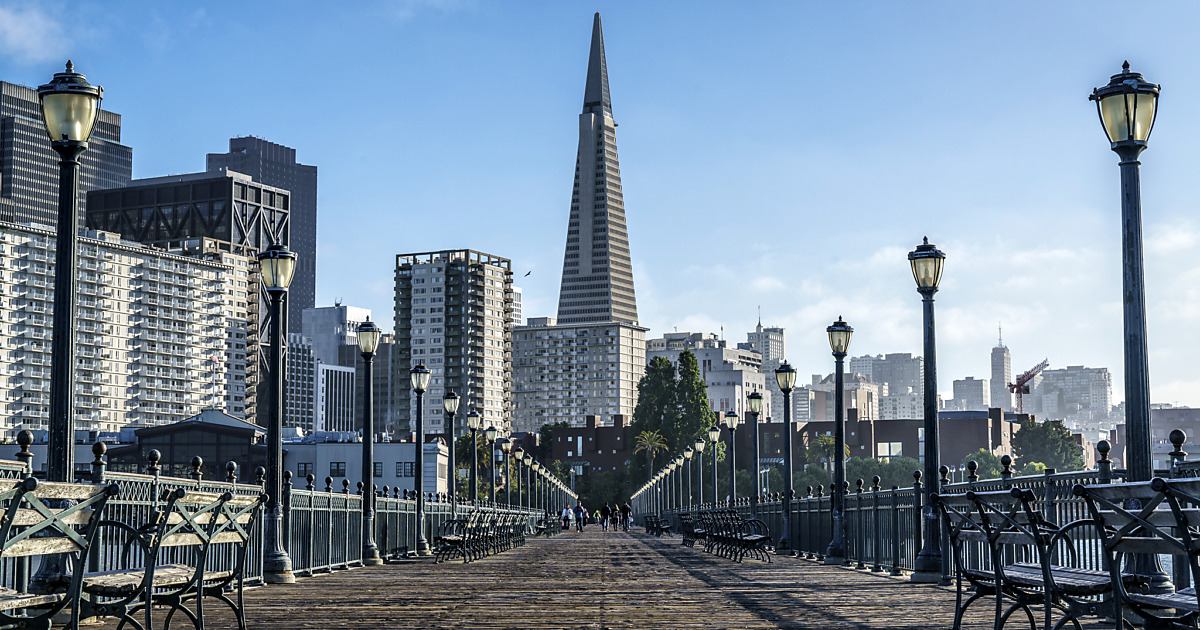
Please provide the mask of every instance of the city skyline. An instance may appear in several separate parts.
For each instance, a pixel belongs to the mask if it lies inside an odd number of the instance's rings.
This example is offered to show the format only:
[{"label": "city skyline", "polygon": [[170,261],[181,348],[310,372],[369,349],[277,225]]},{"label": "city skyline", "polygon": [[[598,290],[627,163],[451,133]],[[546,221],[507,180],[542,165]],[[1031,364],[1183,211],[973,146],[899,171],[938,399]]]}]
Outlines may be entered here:
[{"label": "city skyline", "polygon": [[[136,12],[132,4],[37,5],[0,2],[0,80],[37,86],[72,57],[78,70],[106,89],[104,108],[122,115],[122,142],[134,150],[133,175],[142,178],[203,170],[205,154],[224,150],[230,136],[253,135],[296,148],[299,161],[321,167],[317,306],[341,301],[371,309],[391,331],[392,261],[397,253],[471,247],[511,259],[527,317],[552,316],[559,297],[563,217],[571,192],[564,183],[576,147],[581,68],[586,67],[593,11],[603,13],[608,68],[621,138],[623,181],[641,320],[653,338],[673,329],[718,333],[737,343],[758,321],[787,329],[790,361],[802,375],[833,369],[823,327],[841,315],[856,328],[851,355],[920,351],[920,303],[904,255],[926,236],[949,256],[938,302],[938,391],[948,395],[955,378],[989,378],[989,354],[1001,322],[1016,375],[1048,356],[1052,366],[1107,367],[1112,372],[1114,403],[1124,399],[1121,353],[1119,184],[1116,164],[1087,95],[1128,61],[1164,89],[1158,120],[1142,160],[1152,401],[1200,405],[1200,375],[1188,359],[1199,340],[1200,292],[1194,287],[1200,268],[1191,255],[1200,237],[1191,180],[1200,125],[1184,115],[1200,85],[1185,62],[1197,7],[1175,2],[1146,8],[1159,36],[1131,42],[1108,38],[1122,18],[1092,5],[967,7],[943,3],[855,8],[768,3],[744,12],[717,4],[696,4],[688,12],[632,4],[499,6],[470,2],[378,3],[326,12],[243,6],[231,27],[223,12],[164,6]],[[504,125],[479,114],[480,96],[505,113]],[[278,27],[248,42],[250,25],[269,22]],[[322,44],[302,49],[288,43],[316,33]],[[160,79],[183,75],[196,85],[184,89]]]}]

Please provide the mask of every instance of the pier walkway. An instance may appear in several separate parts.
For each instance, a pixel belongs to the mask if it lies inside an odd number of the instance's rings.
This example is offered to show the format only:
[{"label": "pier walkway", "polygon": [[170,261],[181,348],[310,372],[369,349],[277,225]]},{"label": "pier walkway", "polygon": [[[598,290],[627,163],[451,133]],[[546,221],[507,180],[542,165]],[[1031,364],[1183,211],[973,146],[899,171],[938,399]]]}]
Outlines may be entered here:
[{"label": "pier walkway", "polygon": [[[248,627],[252,629],[484,629],[515,628],[673,629],[864,628],[895,629],[951,628],[954,589],[911,584],[902,578],[778,556],[769,564],[753,560],[738,563],[681,545],[678,538],[652,538],[639,532],[603,532],[595,525],[585,531],[529,540],[527,545],[468,564],[456,561],[435,565],[430,559],[401,560],[384,566],[356,568],[303,578],[293,585],[274,585],[247,590]],[[237,628],[229,612],[218,601],[206,602],[207,628]],[[964,628],[991,628],[990,609],[982,601]],[[1013,627],[1026,627],[1022,620],[1012,619]],[[180,617],[172,625],[189,623]]]}]

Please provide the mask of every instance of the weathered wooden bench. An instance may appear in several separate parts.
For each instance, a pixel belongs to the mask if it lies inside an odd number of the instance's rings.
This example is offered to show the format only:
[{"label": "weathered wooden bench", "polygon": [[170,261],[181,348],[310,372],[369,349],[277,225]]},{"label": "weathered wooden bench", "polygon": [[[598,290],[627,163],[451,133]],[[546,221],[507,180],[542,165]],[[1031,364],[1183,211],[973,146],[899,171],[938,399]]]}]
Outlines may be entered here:
[{"label": "weathered wooden bench", "polygon": [[1195,584],[1200,581],[1200,478],[1168,479],[1156,478],[1148,482],[1075,486],[1072,493],[1084,499],[1103,548],[1105,562],[1113,589],[1114,612],[1131,613],[1145,620],[1146,627],[1195,627],[1200,619],[1200,597],[1194,587],[1171,593],[1151,593],[1132,590],[1123,578],[1121,560],[1129,554],[1171,554],[1175,563],[1186,563]]},{"label": "weathered wooden bench", "polygon": [[[70,607],[69,628],[76,629],[80,620],[81,592],[87,556],[93,546],[107,501],[119,492],[119,486],[41,482],[31,477],[21,480],[0,480],[0,508],[4,511],[0,525],[0,558],[9,559],[1,566],[13,568],[29,557],[59,554],[70,559],[73,569],[69,575],[59,576],[53,592],[32,593],[0,586],[0,627],[49,630],[53,616]],[[15,576],[4,576],[6,582],[14,581]],[[20,590],[26,585],[17,584]]]},{"label": "weathered wooden bench", "polygon": [[734,509],[720,509],[701,512],[702,527],[706,541],[704,550],[740,562],[748,555],[767,562],[771,562],[769,550],[771,539],[766,523],[758,519],[744,519]]},{"label": "weathered wooden bench", "polygon": [[645,525],[646,533],[658,537],[669,533],[672,528],[671,520],[653,515],[647,515],[645,518]]},{"label": "weathered wooden bench", "polygon": [[[90,616],[111,616],[146,630],[153,628],[151,612],[156,605],[168,607],[162,626],[167,627],[177,612],[188,618],[197,629],[204,629],[204,600],[214,597],[231,608],[242,630],[246,628],[243,596],[245,567],[252,526],[266,500],[266,495],[250,496],[174,489],[166,491],[149,522],[138,527],[111,520],[101,522],[101,529],[109,544],[115,544],[121,551],[121,563],[128,568],[86,574],[83,578],[83,613]],[[216,545],[233,545],[233,562],[222,568],[210,567]],[[233,589],[236,600],[230,598],[227,589]],[[145,624],[136,618],[140,612]],[[194,610],[186,606],[194,601]]]}]

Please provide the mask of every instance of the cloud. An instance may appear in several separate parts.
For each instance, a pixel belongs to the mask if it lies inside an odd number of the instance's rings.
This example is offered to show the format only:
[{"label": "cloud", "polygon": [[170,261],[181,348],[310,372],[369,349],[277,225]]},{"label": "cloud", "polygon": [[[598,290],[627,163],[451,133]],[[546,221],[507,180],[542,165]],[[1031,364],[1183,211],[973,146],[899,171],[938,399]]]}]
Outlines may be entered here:
[{"label": "cloud", "polygon": [[23,63],[35,63],[56,60],[64,55],[66,39],[61,24],[35,7],[29,6],[9,7],[0,5],[0,55],[9,57]]},{"label": "cloud", "polygon": [[779,279],[771,277],[757,277],[751,283],[751,288],[756,291],[761,292],[772,292],[784,290],[786,285]]}]

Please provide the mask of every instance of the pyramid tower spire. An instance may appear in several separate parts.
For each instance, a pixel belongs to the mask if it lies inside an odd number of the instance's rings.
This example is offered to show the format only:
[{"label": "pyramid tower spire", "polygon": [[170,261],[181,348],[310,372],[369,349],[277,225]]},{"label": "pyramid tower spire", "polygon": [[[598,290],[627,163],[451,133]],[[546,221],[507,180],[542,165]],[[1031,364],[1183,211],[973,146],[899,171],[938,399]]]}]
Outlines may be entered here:
[{"label": "pyramid tower spire", "polygon": [[584,98],[583,111],[598,113],[611,117],[612,111],[600,13],[596,12],[594,16],[594,20]]},{"label": "pyramid tower spire", "polygon": [[637,322],[636,300],[616,142],[616,124],[613,120],[600,17],[597,12],[594,19],[583,111],[579,117],[579,140],[559,300],[557,321],[561,324]]}]

